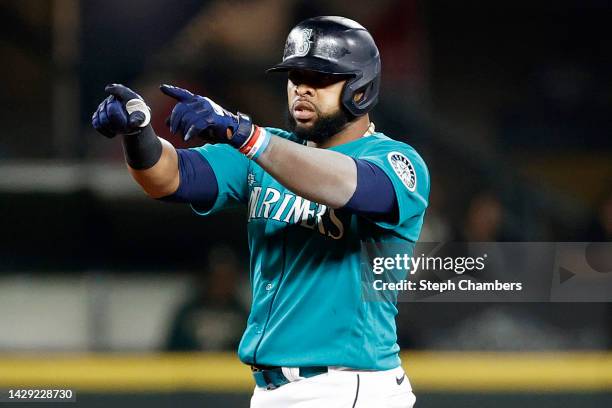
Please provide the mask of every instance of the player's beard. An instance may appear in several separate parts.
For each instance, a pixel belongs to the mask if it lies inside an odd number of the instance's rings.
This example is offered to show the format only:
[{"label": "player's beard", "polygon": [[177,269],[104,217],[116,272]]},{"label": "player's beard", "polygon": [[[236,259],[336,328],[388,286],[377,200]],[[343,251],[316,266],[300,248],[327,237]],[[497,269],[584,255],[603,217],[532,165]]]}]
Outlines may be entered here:
[{"label": "player's beard", "polygon": [[312,141],[318,144],[322,143],[341,131],[351,119],[348,114],[341,109],[329,115],[323,115],[316,109],[316,114],[317,118],[313,124],[308,127],[304,127],[299,124],[292,115],[290,110],[288,108],[287,113],[288,129],[299,137],[299,138]]}]

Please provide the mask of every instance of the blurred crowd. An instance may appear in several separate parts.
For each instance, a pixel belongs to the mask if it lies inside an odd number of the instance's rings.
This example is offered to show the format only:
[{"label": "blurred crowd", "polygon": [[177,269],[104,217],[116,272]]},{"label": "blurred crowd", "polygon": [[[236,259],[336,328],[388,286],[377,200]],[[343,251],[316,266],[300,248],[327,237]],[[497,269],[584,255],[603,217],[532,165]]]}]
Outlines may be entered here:
[{"label": "blurred crowd", "polygon": [[[122,153],[116,144],[96,137],[88,121],[108,82],[124,82],[140,91],[154,111],[153,123],[159,134],[181,148],[185,144],[168,133],[164,123],[173,103],[156,89],[161,82],[171,82],[210,97],[233,110],[247,111],[261,124],[284,127],[286,106],[283,79],[265,75],[265,70],[280,58],[286,33],[295,22],[312,15],[335,14],[350,16],[368,27],[378,42],[383,62],[383,78],[380,104],[372,116],[378,129],[417,148],[426,159],[433,177],[431,206],[424,235],[427,239],[576,240],[599,240],[609,238],[609,215],[605,209],[612,177],[610,61],[602,56],[609,27],[601,18],[611,11],[603,5],[566,0],[549,6],[473,3],[469,7],[432,2],[385,0],[372,9],[368,2],[259,0],[250,2],[182,0],[180,8],[168,0],[157,1],[154,5],[140,0],[126,4],[118,0],[66,1],[45,2],[7,0],[0,5],[5,23],[0,51],[6,58],[1,70],[8,81],[0,92],[3,108],[0,112],[2,123],[11,123],[0,143],[0,157],[12,161],[39,159],[122,162]],[[518,21],[522,30],[510,29]]]}]

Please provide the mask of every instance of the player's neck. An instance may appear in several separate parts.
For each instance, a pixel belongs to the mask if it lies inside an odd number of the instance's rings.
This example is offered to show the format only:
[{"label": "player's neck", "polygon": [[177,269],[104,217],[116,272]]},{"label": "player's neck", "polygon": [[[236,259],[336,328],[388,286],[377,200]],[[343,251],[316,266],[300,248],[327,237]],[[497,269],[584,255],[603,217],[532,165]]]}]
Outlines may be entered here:
[{"label": "player's neck", "polygon": [[344,144],[362,137],[368,131],[370,124],[369,114],[366,114],[347,124],[348,125],[338,133],[328,139],[324,142],[316,146],[319,148],[328,148]]}]

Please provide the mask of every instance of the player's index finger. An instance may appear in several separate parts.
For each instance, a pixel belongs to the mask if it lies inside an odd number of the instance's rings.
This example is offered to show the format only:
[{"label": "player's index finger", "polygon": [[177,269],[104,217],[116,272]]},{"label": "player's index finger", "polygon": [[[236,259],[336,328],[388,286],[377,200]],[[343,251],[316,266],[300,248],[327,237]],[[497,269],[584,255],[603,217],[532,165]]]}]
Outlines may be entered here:
[{"label": "player's index finger", "polygon": [[160,89],[164,94],[173,98],[181,102],[183,102],[193,97],[193,94],[189,91],[181,88],[166,84],[161,84]]},{"label": "player's index finger", "polygon": [[120,84],[110,84],[105,87],[105,91],[113,95],[123,102],[136,98],[138,96],[128,88]]}]

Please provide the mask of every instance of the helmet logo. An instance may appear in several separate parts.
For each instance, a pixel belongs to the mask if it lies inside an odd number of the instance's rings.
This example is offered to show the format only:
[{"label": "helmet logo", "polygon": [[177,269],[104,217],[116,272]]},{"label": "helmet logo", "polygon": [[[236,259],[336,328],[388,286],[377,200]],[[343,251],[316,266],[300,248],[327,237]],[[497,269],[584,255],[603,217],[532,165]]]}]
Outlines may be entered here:
[{"label": "helmet logo", "polygon": [[301,57],[307,55],[311,47],[312,42],[311,38],[313,33],[313,29],[309,28],[305,28],[300,31],[298,40],[296,45],[297,45],[294,56],[297,56]]}]

